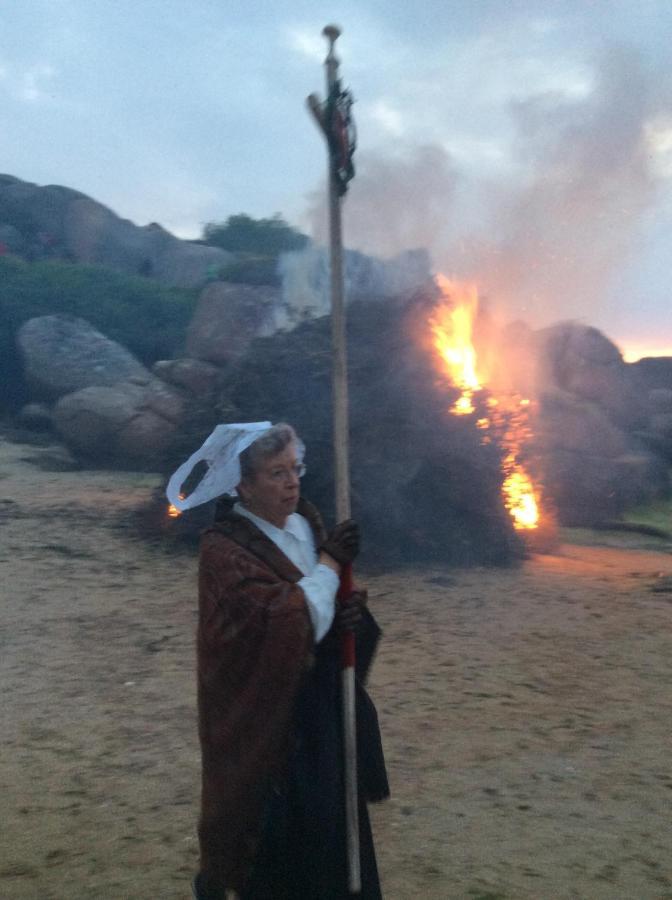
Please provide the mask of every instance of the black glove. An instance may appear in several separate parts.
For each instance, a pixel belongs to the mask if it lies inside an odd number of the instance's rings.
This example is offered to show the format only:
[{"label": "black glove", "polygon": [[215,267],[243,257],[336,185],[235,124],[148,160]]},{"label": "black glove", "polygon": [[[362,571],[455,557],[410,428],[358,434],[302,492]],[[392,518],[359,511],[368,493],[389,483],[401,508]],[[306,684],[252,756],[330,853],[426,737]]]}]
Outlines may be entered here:
[{"label": "black glove", "polygon": [[326,553],[341,565],[346,565],[352,562],[358,554],[360,541],[359,534],[359,527],[353,520],[349,519],[336,525],[325,541],[317,549]]},{"label": "black glove", "polygon": [[346,600],[338,603],[335,616],[335,622],[337,629],[341,632],[358,631],[362,621],[363,615],[363,609],[367,606],[368,594],[366,589],[355,588],[355,589]]}]

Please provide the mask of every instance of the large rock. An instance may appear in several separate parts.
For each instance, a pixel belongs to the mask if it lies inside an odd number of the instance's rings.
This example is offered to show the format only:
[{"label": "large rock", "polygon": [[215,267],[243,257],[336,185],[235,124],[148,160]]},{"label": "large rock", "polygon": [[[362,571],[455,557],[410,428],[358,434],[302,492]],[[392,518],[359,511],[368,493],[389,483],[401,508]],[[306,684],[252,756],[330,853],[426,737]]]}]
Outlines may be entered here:
[{"label": "large rock", "polygon": [[120,345],[104,336],[83,319],[61,315],[52,315],[29,319],[19,330],[17,338],[24,362],[25,377],[31,393],[40,398],[55,399],[65,394],[92,386],[110,386],[134,377],[149,383],[152,375],[130,352]]},{"label": "large rock", "polygon": [[157,224],[139,227],[115,214],[110,210],[89,198],[78,199],[69,206],[64,223],[64,244],[68,253],[79,262],[102,264],[126,272],[155,278],[167,284],[183,287],[196,287],[233,259],[232,255],[218,248],[179,240]]},{"label": "large rock", "polygon": [[647,357],[628,365],[631,380],[638,393],[651,396],[653,391],[672,391],[672,357]]},{"label": "large rock", "polygon": [[559,448],[549,450],[541,460],[544,471],[544,491],[551,497],[560,520],[566,525],[594,526],[618,518],[626,508],[649,502],[665,493],[668,484],[665,466],[661,459],[645,451],[634,452],[616,457],[596,456]]},{"label": "large rock", "polygon": [[84,194],[68,188],[52,185],[43,187],[6,175],[0,175],[0,222],[15,227],[22,235],[28,246],[28,256],[35,257],[56,254],[64,251],[64,221],[69,205],[78,199],[85,198]]},{"label": "large rock", "polygon": [[154,378],[147,384],[123,382],[110,386],[88,387],[62,397],[55,406],[53,412],[53,423],[67,445],[76,455],[95,462],[154,469],[160,468],[164,455],[169,448],[185,412],[185,397]]},{"label": "large rock", "polygon": [[613,424],[604,410],[598,405],[576,397],[567,392],[557,391],[543,394],[540,399],[540,412],[535,423],[535,444],[539,453],[544,454],[560,450],[595,458],[612,459],[627,453],[632,449],[632,443],[626,433]]},{"label": "large rock", "polygon": [[648,408],[651,415],[666,413],[672,413],[672,389],[666,388],[653,388],[648,392],[647,397]]},{"label": "large rock", "polygon": [[640,439],[650,450],[672,465],[672,407],[667,411],[655,412],[650,416],[646,429],[639,433]]},{"label": "large rock", "polygon": [[575,322],[561,322],[537,333],[538,347],[538,377],[541,390],[558,389],[600,406],[617,425],[629,429],[643,425],[645,414],[640,394],[633,386],[627,364],[623,360],[617,347],[595,328],[585,326]]},{"label": "large rock", "polygon": [[186,348],[188,356],[220,366],[239,359],[244,355],[253,339],[260,336],[268,336],[277,330],[277,315],[281,302],[279,289],[268,286],[255,286],[222,282],[212,282],[202,291],[194,316],[188,330]]},{"label": "large rock", "polygon": [[157,224],[140,227],[118,216],[108,208],[82,193],[65,187],[53,185],[43,187],[5,175],[0,175],[0,225],[15,229],[21,237],[21,252],[31,259],[54,257],[66,258],[76,262],[105,265],[127,273],[149,276],[174,286],[191,287],[200,285],[235,257],[221,249],[178,239]]},{"label": "large rock", "polygon": [[563,523],[590,525],[620,516],[629,506],[649,502],[665,494],[669,486],[666,461],[669,451],[668,436],[662,424],[666,414],[661,412],[656,423],[652,410],[665,410],[669,398],[663,389],[653,396],[634,377],[630,366],[624,363],[617,348],[597,330],[572,322],[562,322],[535,334],[536,369],[539,409],[534,425],[536,462],[542,473],[545,491],[552,499]]},{"label": "large rock", "polygon": [[152,370],[160,379],[192,394],[199,399],[211,398],[221,385],[223,370],[219,367],[201,360],[190,358],[180,358],[171,360],[160,360],[153,365]]}]

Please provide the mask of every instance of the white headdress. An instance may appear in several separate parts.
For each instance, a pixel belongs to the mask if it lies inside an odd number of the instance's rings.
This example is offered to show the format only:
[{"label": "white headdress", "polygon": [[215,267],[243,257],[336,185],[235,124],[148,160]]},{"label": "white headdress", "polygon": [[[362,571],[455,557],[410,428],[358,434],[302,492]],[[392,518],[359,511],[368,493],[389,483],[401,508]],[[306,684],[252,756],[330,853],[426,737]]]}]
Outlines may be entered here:
[{"label": "white headdress", "polygon": [[[183,511],[206,502],[223,494],[236,494],[236,488],[241,480],[241,472],[239,456],[244,450],[271,428],[271,423],[267,421],[261,422],[218,425],[201,446],[188,460],[179,467],[169,480],[166,491],[168,499],[177,509]],[[195,466],[199,461],[206,461],[208,469],[199,483],[188,497],[181,499],[180,494],[182,486]]]}]

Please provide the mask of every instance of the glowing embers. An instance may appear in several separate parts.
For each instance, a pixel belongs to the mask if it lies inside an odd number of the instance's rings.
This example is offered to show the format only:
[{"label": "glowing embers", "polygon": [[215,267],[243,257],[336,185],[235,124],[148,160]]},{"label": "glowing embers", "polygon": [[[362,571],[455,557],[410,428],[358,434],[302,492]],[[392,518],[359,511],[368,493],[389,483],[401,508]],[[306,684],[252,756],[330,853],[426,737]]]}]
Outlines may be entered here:
[{"label": "glowing embers", "polygon": [[[469,415],[475,412],[474,394],[483,388],[486,378],[477,370],[477,355],[473,341],[473,330],[478,310],[478,292],[476,286],[452,281],[438,274],[435,279],[442,296],[432,313],[428,322],[442,372],[461,393],[449,411],[455,415]],[[525,446],[531,438],[529,419],[531,401],[513,393],[487,397],[486,404],[489,414],[476,419],[476,427],[483,432],[482,443],[491,443],[493,432],[504,451],[502,462],[503,483],[502,490],[504,504],[517,530],[530,530],[538,527],[540,518],[539,502],[532,480],[520,460]]]}]

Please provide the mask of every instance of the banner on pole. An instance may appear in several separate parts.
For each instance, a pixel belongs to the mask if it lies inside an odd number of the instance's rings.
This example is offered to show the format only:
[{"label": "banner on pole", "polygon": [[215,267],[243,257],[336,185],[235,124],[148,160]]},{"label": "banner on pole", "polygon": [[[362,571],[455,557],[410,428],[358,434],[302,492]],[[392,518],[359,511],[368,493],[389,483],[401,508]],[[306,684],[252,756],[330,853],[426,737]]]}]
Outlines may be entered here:
[{"label": "banner on pole", "polygon": [[346,193],[349,181],[354,177],[355,173],[353,158],[356,146],[356,131],[352,111],[354,100],[351,91],[342,88],[340,80],[335,80],[325,106],[325,131],[329,146],[333,169],[333,173],[340,197]]}]

